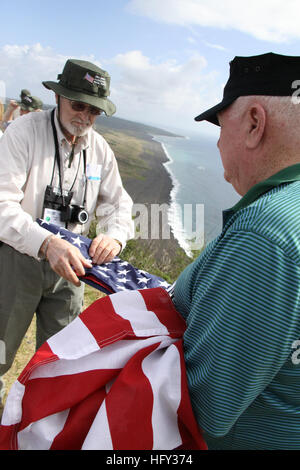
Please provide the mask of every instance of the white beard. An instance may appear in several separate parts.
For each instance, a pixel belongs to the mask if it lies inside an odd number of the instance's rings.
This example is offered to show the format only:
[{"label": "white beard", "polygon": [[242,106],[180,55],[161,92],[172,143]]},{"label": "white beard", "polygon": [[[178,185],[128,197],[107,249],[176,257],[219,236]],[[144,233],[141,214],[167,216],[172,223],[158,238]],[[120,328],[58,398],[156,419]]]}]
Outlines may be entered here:
[{"label": "white beard", "polygon": [[76,124],[72,124],[72,120],[70,123],[66,123],[62,122],[62,124],[65,128],[70,134],[78,137],[86,135],[92,126],[93,125],[89,122],[84,122],[80,125]]}]

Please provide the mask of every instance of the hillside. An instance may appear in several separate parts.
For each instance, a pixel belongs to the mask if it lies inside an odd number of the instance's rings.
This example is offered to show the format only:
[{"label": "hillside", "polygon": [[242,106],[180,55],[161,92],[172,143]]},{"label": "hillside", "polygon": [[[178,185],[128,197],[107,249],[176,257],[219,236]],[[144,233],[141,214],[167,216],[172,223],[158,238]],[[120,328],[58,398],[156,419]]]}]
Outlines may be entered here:
[{"label": "hillside", "polygon": [[145,124],[119,118],[113,116],[108,118],[103,115],[97,118],[97,122],[100,126],[105,127],[112,129],[116,131],[121,131],[129,134],[131,133],[137,136],[154,135],[163,135],[167,136],[182,137],[163,129],[155,127]]},{"label": "hillside", "polygon": [[105,138],[112,148],[118,161],[120,172],[125,186],[127,190],[136,203],[144,203],[148,202],[157,203],[168,203],[172,182],[169,175],[163,165],[168,160],[159,142],[153,140],[152,135],[163,135],[176,136],[164,130],[125,120],[113,117],[109,118],[100,116],[97,120],[94,128]]}]

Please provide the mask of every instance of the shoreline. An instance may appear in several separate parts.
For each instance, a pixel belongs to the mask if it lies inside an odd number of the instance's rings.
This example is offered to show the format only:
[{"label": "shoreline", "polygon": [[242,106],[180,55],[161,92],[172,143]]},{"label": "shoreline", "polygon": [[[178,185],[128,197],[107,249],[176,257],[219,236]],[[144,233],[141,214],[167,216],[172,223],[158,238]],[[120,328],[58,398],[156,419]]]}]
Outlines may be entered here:
[{"label": "shoreline", "polygon": [[[161,142],[155,140],[149,133],[144,141],[145,143],[144,151],[141,156],[147,165],[147,169],[142,170],[142,179],[130,178],[123,179],[124,186],[127,191],[133,200],[134,204],[142,204],[146,206],[148,210],[148,227],[151,227],[151,206],[155,204],[160,205],[167,204],[170,209],[174,188],[173,179],[166,165],[170,163],[170,159]],[[163,238],[161,232],[163,231],[159,229],[159,238],[155,238],[149,235],[147,239],[138,238],[137,240],[143,249],[156,259],[159,265],[164,268],[171,264],[178,254],[178,250],[183,251],[185,256],[190,258],[182,247],[177,238],[171,225],[169,215],[167,222],[170,238]]]},{"label": "shoreline", "polygon": [[179,214],[178,210],[177,195],[180,187],[180,183],[172,171],[170,167],[173,163],[173,159],[167,149],[165,144],[159,140],[159,135],[152,136],[154,140],[160,144],[165,155],[168,161],[162,163],[170,177],[173,186],[170,193],[170,201],[168,215],[168,222],[170,226],[172,232],[175,238],[188,257],[192,257],[192,252],[188,243],[186,242],[185,233],[182,227],[181,210]]}]

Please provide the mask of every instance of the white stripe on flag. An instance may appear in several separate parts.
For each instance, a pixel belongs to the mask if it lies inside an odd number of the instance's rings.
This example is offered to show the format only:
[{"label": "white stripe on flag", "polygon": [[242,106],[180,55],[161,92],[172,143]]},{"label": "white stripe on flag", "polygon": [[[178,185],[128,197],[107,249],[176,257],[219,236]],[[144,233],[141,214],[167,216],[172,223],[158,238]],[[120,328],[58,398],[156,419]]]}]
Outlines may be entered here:
[{"label": "white stripe on flag", "polygon": [[136,336],[148,336],[157,334],[162,335],[168,335],[169,333],[166,327],[159,320],[153,311],[149,311],[141,294],[137,291],[125,291],[123,292],[119,292],[110,296],[110,299],[117,314],[131,323],[131,326]]},{"label": "white stripe on flag", "polygon": [[30,424],[24,429],[18,433],[18,444],[20,450],[49,450],[56,436],[62,431],[64,427],[69,413],[69,409],[68,409],[61,412],[48,416],[40,420]]},{"label": "white stripe on flag", "polygon": [[21,421],[22,413],[22,401],[24,394],[25,390],[25,386],[16,380],[13,384],[7,397],[6,403],[3,414],[1,424],[7,426],[13,425],[18,423]]},{"label": "white stripe on flag", "polygon": [[121,340],[107,346],[102,349],[81,358],[77,358],[76,360],[59,360],[46,364],[42,364],[33,371],[29,378],[29,380],[39,378],[54,377],[62,375],[68,375],[77,374],[88,371],[93,370],[118,369],[123,368],[129,359],[139,350],[161,341],[167,341],[168,345],[175,341],[168,337],[159,337],[154,337],[146,338],[143,340]]},{"label": "white stripe on flag", "polygon": [[93,352],[99,350],[99,347],[94,337],[78,316],[67,326],[50,338],[47,341],[54,354],[63,359],[74,359]]},{"label": "white stripe on flag", "polygon": [[177,412],[181,399],[181,377],[180,356],[178,350],[175,346],[171,345],[166,350],[163,342],[158,349],[154,351],[143,360],[142,367],[144,373],[150,381],[153,393],[153,409],[152,416],[153,438],[153,449],[160,450],[174,449],[183,443],[181,437],[178,427],[178,419]]},{"label": "white stripe on flag", "polygon": [[109,425],[107,415],[106,405],[104,400],[91,426],[83,444],[82,450],[113,450],[113,445],[111,437]]}]

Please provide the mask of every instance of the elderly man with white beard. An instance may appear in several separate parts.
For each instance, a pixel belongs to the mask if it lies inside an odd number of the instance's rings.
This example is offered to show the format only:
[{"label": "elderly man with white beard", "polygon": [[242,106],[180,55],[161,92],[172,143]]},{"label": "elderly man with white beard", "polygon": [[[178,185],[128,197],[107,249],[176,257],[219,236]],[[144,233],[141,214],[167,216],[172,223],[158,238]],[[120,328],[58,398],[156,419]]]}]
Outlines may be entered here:
[{"label": "elderly man with white beard", "polygon": [[92,242],[89,253],[93,264],[100,264],[111,261],[118,254],[133,235],[132,200],[123,187],[115,157],[110,147],[100,134],[91,129],[97,117],[104,112],[108,117],[115,113],[116,107],[109,99],[110,75],[90,62],[70,59],[66,63],[58,82],[42,82],[45,87],[55,92],[57,108],[41,113],[31,113],[16,120],[8,128],[0,143],[1,160],[0,177],[0,258],[0,339],[5,345],[6,359],[5,364],[0,364],[0,377],[10,368],[18,348],[35,313],[37,322],[37,347],[69,323],[80,313],[83,302],[83,286],[78,278],[91,266],[91,261],[84,259],[79,250],[66,241],[55,236],[36,222],[37,217],[64,227],[78,234],[87,235],[93,217],[98,218],[97,235]]}]

